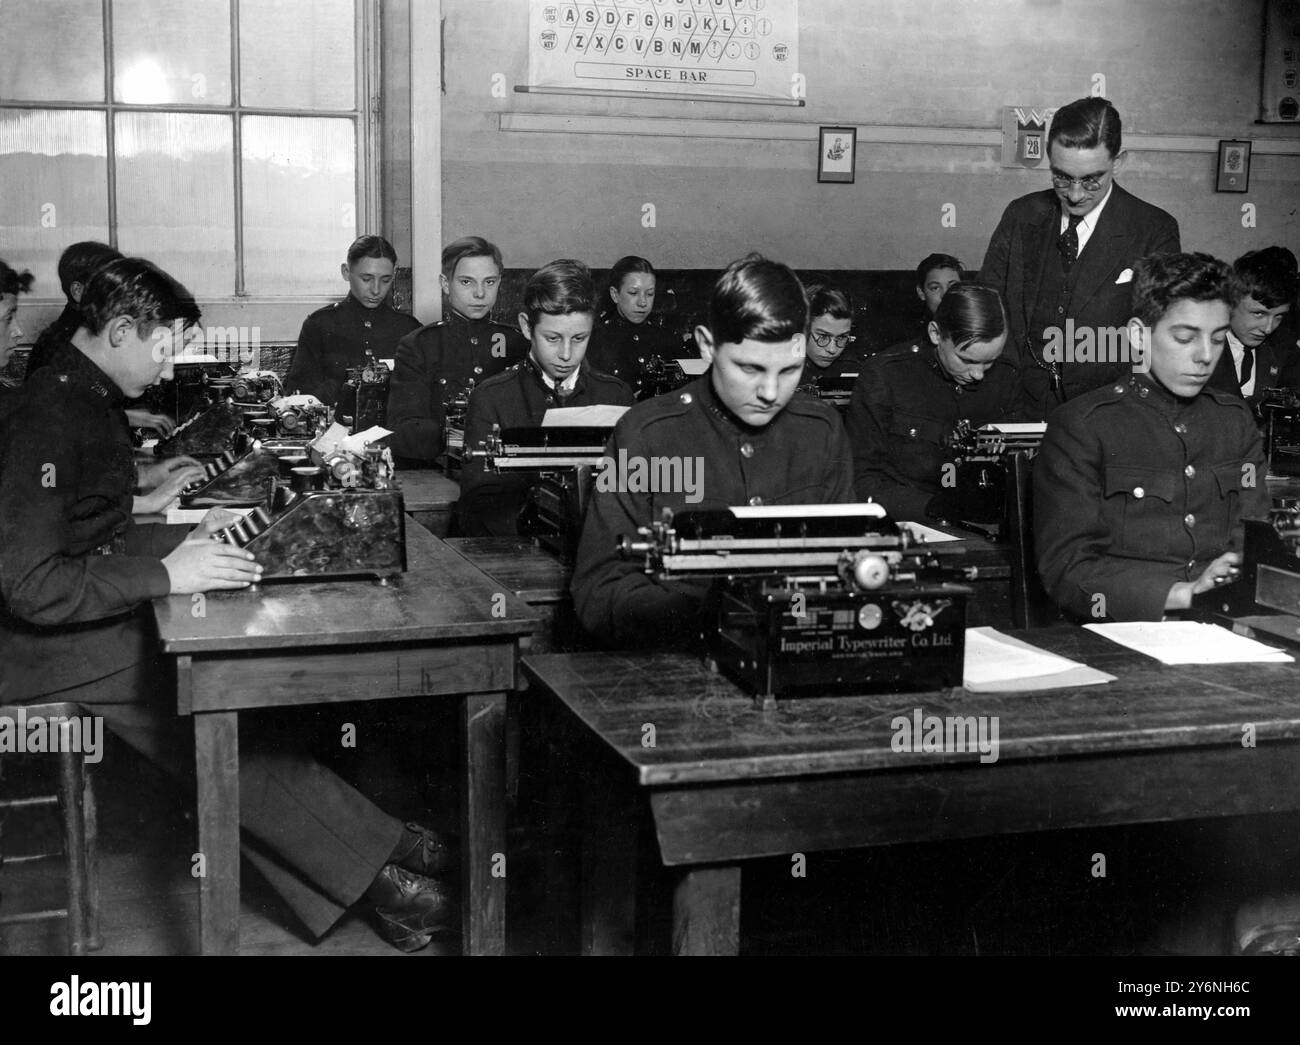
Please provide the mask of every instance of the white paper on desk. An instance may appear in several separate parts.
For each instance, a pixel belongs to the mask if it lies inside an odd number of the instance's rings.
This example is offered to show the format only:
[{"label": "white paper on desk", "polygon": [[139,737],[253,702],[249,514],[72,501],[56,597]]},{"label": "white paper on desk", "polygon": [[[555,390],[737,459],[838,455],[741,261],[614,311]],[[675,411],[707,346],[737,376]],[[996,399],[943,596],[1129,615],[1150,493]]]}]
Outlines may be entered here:
[{"label": "white paper on desk", "polygon": [[690,376],[696,376],[704,374],[709,369],[709,362],[701,358],[690,357],[676,360],[685,375]]},{"label": "white paper on desk", "polygon": [[1004,422],[986,424],[979,430],[999,433],[1006,435],[1044,435],[1047,428],[1046,422],[1026,422],[1022,423]]},{"label": "white paper on desk", "polygon": [[1086,628],[1109,640],[1169,664],[1280,663],[1291,662],[1294,658],[1285,652],[1235,633],[1217,625],[1191,621],[1162,621],[1158,622],[1120,622],[1088,624]]},{"label": "white paper on desk", "polygon": [[[177,507],[169,507],[166,511],[166,523],[171,524],[187,524],[191,525],[199,523],[211,508],[189,509]],[[216,507],[221,507],[226,510],[245,517],[251,513],[252,509],[245,507],[235,507],[222,505]]]},{"label": "white paper on desk", "polygon": [[963,679],[966,689],[977,692],[1020,691],[1091,685],[1114,681],[1114,676],[1061,656],[1045,651],[988,627],[966,629]]},{"label": "white paper on desk", "polygon": [[554,408],[546,410],[541,423],[542,428],[553,427],[591,427],[612,428],[629,408],[627,406],[608,404],[596,404],[587,406]]},{"label": "white paper on desk", "polygon": [[938,543],[962,540],[959,536],[913,521],[898,521],[899,528],[905,528],[911,532],[913,538],[923,543]]}]

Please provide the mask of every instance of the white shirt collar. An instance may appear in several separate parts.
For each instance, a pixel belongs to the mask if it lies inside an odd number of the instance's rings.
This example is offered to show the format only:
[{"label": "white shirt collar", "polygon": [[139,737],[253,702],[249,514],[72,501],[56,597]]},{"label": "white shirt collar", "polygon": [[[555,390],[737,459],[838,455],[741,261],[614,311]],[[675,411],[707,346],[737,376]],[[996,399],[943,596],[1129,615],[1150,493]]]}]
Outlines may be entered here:
[{"label": "white shirt collar", "polygon": [[[1102,200],[1080,220],[1076,230],[1080,236],[1081,241],[1086,241],[1087,236],[1091,234],[1114,189],[1114,183],[1113,178]],[[1068,227],[1068,215],[1062,209],[1060,219],[1060,232],[1064,232]]]},{"label": "white shirt collar", "polygon": [[[553,391],[556,387],[556,382],[546,372],[534,355],[530,352],[530,359],[546,386]],[[576,385],[581,368],[579,365],[560,385],[561,390],[572,393]]]}]

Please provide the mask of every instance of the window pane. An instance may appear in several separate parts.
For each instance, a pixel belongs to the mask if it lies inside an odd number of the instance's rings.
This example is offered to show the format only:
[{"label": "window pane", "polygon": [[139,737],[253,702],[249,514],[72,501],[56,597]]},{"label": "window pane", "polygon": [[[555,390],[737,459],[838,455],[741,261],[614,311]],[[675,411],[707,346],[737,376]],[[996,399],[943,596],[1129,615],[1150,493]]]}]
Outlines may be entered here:
[{"label": "window pane", "polygon": [[0,234],[1,256],[11,265],[34,272],[34,296],[59,300],[62,296],[56,272],[57,257],[69,244],[83,240],[109,240],[105,117],[103,113],[61,110],[0,110]]},{"label": "window pane", "polygon": [[355,211],[356,178],[354,124],[350,119],[248,116],[242,122],[244,239],[246,290],[251,294],[346,293],[338,272],[348,246],[357,234]]},{"label": "window pane", "polygon": [[178,104],[229,105],[231,101],[230,13],[228,0],[114,0],[113,15],[115,99],[122,103],[147,105]]},{"label": "window pane", "polygon": [[120,112],[116,114],[116,170],[120,250],[149,258],[187,286],[196,296],[231,296],[235,289],[232,123],[228,116],[167,113]]},{"label": "window pane", "polygon": [[0,99],[32,101],[104,102],[104,50],[101,0],[26,0],[26,2],[4,5],[0,13]]},{"label": "window pane", "polygon": [[249,107],[355,110],[355,13],[353,0],[242,0],[240,5],[241,103]]}]

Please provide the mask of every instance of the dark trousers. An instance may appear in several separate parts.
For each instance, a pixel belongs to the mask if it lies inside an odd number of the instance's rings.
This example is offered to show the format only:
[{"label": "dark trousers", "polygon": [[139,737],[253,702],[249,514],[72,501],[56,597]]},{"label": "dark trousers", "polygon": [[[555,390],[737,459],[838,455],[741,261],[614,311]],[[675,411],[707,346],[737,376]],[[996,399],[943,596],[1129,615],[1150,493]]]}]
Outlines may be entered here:
[{"label": "dark trousers", "polygon": [[[239,787],[243,853],[278,892],[315,938],[321,937],[364,892],[378,874],[399,841],[403,823],[379,809],[354,788],[306,754],[293,750],[293,739],[279,729],[266,736],[245,727],[240,736]],[[78,703],[91,715],[102,716],[107,728],[151,761],[192,789],[195,775],[192,721],[176,715],[171,684],[165,683],[155,663],[145,661],[97,681],[48,696]]]}]

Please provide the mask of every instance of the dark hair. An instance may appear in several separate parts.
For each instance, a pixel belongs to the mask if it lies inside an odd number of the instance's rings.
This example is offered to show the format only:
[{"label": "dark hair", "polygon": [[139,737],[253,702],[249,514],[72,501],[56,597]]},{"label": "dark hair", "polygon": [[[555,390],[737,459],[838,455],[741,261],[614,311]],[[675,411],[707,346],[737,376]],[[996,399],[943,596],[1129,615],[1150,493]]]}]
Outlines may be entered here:
[{"label": "dark hair", "polygon": [[478,236],[467,236],[458,239],[444,247],[441,258],[442,264],[442,274],[449,280],[453,278],[457,265],[466,258],[479,257],[491,257],[500,271],[504,268],[502,254],[497,246]]},{"label": "dark hair", "polygon": [[71,287],[74,282],[84,285],[95,272],[106,263],[124,257],[119,251],[107,244],[96,241],[80,241],[66,248],[60,256],[57,267],[57,271],[63,293],[71,301]]},{"label": "dark hair", "polygon": [[0,260],[0,295],[28,293],[33,282],[33,277],[31,273],[26,271],[21,274],[12,268],[2,260]]},{"label": "dark hair", "polygon": [[1001,295],[994,287],[975,282],[959,282],[948,289],[935,312],[934,319],[941,335],[951,339],[955,348],[960,349],[974,342],[990,341],[1002,336],[1007,330],[1007,318]]},{"label": "dark hair", "polygon": [[917,287],[923,287],[929,274],[936,269],[948,268],[957,272],[960,279],[963,269],[961,262],[951,255],[942,253],[932,253],[922,260],[916,270],[916,283]]},{"label": "dark hair", "polygon": [[590,270],[583,262],[571,259],[561,259],[552,262],[533,273],[525,287],[523,302],[530,326],[536,324],[543,315],[564,315],[576,313],[596,313],[596,295],[594,282]]},{"label": "dark hair", "polygon": [[1132,295],[1133,313],[1146,325],[1153,328],[1175,302],[1183,299],[1199,302],[1222,300],[1231,307],[1238,301],[1231,268],[1224,262],[1205,253],[1154,254],[1143,258],[1135,264]]},{"label": "dark hair", "polygon": [[1300,287],[1300,273],[1295,255],[1285,247],[1274,245],[1244,254],[1233,263],[1233,274],[1238,300],[1249,296],[1270,309],[1295,303]]},{"label": "dark hair", "polygon": [[1058,109],[1053,116],[1048,136],[1049,158],[1052,145],[1059,143],[1065,148],[1092,149],[1104,144],[1113,160],[1122,150],[1122,123],[1118,110],[1105,98],[1086,97],[1072,102]]},{"label": "dark hair", "polygon": [[396,267],[398,259],[395,249],[387,239],[376,235],[366,235],[356,239],[348,249],[346,257],[347,264],[351,266],[364,258],[373,258],[390,260]]},{"label": "dark hair", "polygon": [[804,287],[809,304],[809,322],[820,315],[829,315],[837,319],[852,319],[853,309],[851,300],[846,291],[828,283],[809,283]]},{"label": "dark hair", "polygon": [[200,310],[189,291],[172,277],[148,260],[140,258],[120,258],[103,266],[90,277],[80,303],[83,326],[93,335],[99,335],[111,320],[124,316],[131,318],[145,331],[162,324],[179,322],[185,326],[196,324],[200,317]]},{"label": "dark hair", "polygon": [[711,295],[708,312],[709,328],[716,344],[729,343],[737,344],[748,339],[766,342],[780,342],[806,332],[809,318],[808,304],[802,285],[793,271],[786,265],[765,258],[756,252],[732,263],[718,279]]},{"label": "dark hair", "polygon": [[635,273],[641,273],[656,276],[654,266],[646,259],[638,256],[625,256],[617,261],[610,271],[609,284],[611,289],[617,291],[621,289],[622,282],[627,275]]}]

